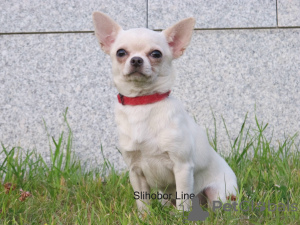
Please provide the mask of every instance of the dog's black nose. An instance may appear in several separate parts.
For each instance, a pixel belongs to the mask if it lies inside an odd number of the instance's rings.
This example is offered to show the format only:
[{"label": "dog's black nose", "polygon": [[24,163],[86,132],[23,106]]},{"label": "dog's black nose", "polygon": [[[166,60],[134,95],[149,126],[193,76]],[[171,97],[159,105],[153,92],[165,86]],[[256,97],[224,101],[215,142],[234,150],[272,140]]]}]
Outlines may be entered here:
[{"label": "dog's black nose", "polygon": [[140,57],[133,57],[132,59],[131,57],[130,64],[135,67],[139,67],[143,65],[143,59]]}]

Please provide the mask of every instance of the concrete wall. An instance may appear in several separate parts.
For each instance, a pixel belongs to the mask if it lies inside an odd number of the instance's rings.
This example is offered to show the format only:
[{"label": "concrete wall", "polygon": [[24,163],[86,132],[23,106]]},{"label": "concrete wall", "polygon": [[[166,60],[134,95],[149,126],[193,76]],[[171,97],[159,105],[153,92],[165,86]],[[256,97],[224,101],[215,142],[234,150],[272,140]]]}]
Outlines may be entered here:
[{"label": "concrete wall", "polygon": [[111,64],[109,59],[100,49],[94,35],[91,15],[93,11],[101,11],[107,13],[126,29],[136,27],[146,27],[157,30],[161,30],[186,17],[193,16],[197,21],[192,41],[185,54],[175,63],[178,69],[177,83],[171,93],[182,100],[190,114],[195,117],[200,124],[213,131],[213,122],[210,106],[216,114],[220,150],[228,151],[228,140],[221,119],[222,114],[233,139],[238,133],[245,115],[249,111],[249,124],[255,124],[254,116],[255,110],[259,120],[269,124],[269,135],[273,132],[273,140],[282,140],[285,134],[291,135],[300,130],[300,0],[188,0],[184,1],[136,0],[119,1],[101,0],[53,0],[49,1],[31,0],[0,0],[0,141],[6,146],[21,145],[24,149],[35,148],[49,159],[49,146],[43,118],[47,125],[49,134],[57,139],[61,130],[65,130],[62,113],[69,107],[68,119],[74,133],[73,148],[78,156],[92,166],[98,166],[102,161],[100,146],[103,145],[104,155],[119,169],[125,168],[124,161],[116,149],[117,143],[116,128],[114,122],[113,107],[117,92],[112,86],[110,76]]}]

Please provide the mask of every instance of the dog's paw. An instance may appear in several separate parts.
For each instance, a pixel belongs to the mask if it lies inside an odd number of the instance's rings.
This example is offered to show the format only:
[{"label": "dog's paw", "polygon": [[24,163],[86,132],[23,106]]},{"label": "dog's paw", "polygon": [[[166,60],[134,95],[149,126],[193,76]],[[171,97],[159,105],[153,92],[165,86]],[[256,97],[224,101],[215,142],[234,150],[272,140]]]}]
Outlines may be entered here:
[{"label": "dog's paw", "polygon": [[177,210],[184,211],[189,211],[191,207],[191,201],[189,198],[188,200],[182,201],[176,201],[176,206]]}]

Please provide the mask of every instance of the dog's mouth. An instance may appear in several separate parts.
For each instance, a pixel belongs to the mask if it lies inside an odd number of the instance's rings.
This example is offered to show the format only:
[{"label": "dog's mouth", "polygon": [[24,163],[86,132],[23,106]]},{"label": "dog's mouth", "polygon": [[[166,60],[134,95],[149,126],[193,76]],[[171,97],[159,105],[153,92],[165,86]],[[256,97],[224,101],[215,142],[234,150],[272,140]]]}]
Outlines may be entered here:
[{"label": "dog's mouth", "polygon": [[148,75],[144,73],[138,71],[134,71],[130,73],[129,73],[125,75],[124,74],[124,79],[127,81],[132,82],[143,83],[148,82],[151,77],[151,75]]},{"label": "dog's mouth", "polygon": [[135,70],[136,71],[133,71],[127,74],[126,76],[128,76],[131,77],[129,76],[136,77],[147,77],[149,76],[139,71]]}]

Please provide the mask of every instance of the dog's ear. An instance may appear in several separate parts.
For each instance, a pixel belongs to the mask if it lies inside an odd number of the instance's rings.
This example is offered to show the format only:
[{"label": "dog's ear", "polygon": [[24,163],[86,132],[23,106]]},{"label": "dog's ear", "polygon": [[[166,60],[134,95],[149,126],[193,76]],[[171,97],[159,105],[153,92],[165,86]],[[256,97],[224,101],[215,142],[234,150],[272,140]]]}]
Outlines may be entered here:
[{"label": "dog's ear", "polygon": [[100,44],[102,49],[105,53],[109,54],[111,46],[115,40],[119,32],[122,28],[114,21],[108,16],[106,14],[99,12],[94,12],[93,15],[93,21],[95,29],[95,34]]},{"label": "dog's ear", "polygon": [[173,56],[173,58],[177,58],[181,56],[188,45],[190,41],[195,23],[195,19],[193,18],[185,18],[187,19],[182,20],[174,25],[164,30],[163,33],[165,36],[169,45],[172,50]]}]

